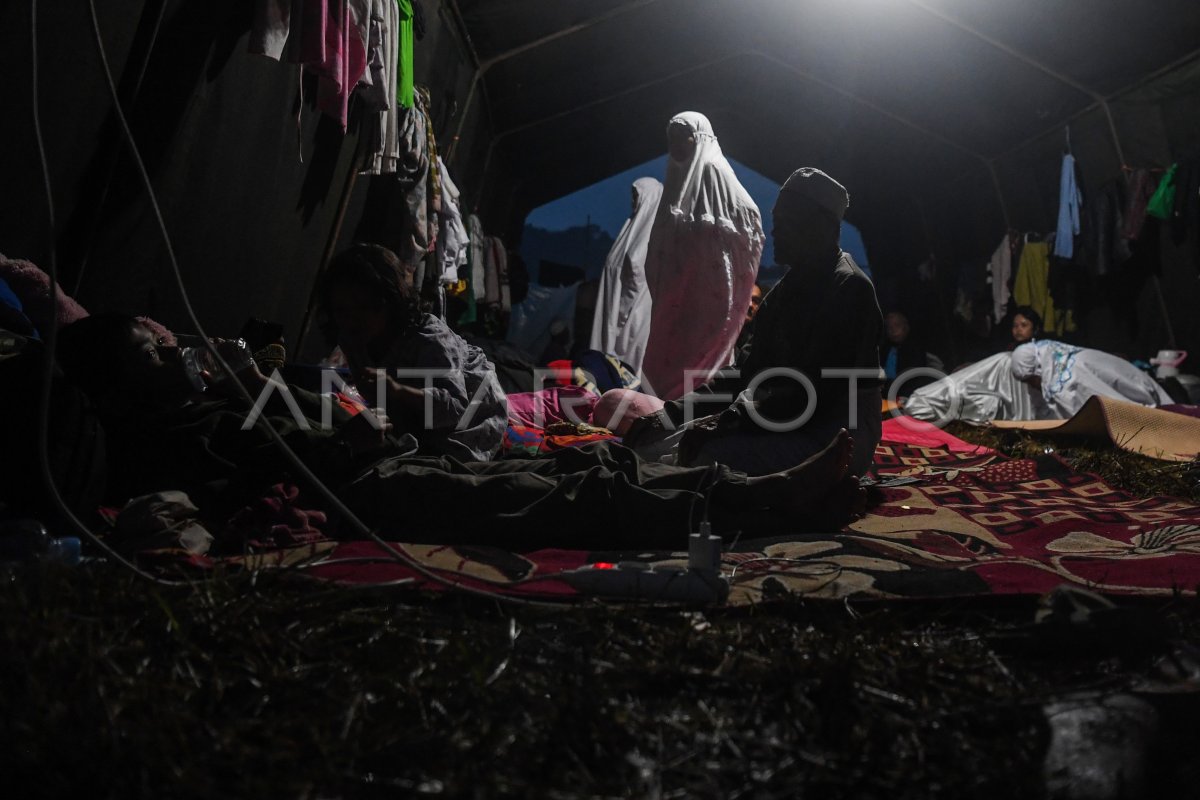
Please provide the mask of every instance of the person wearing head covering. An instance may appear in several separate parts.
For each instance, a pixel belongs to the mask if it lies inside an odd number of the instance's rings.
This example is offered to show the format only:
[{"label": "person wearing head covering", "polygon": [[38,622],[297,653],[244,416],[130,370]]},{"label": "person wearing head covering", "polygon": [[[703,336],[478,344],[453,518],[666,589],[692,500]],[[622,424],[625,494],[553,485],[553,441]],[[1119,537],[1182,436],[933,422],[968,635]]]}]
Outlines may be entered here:
[{"label": "person wearing head covering", "polygon": [[1074,417],[1090,397],[1097,395],[1152,406],[1173,403],[1168,393],[1151,377],[1123,359],[1102,351],[1079,347],[1052,340],[1042,339],[1021,344],[1012,352],[1011,367],[1013,376],[1038,388],[1054,419]]},{"label": "person wearing head covering", "polygon": [[654,178],[644,177],[634,182],[632,188],[633,203],[631,216],[623,226],[608,255],[600,282],[598,301],[591,334],[590,348],[617,357],[636,372],[640,371],[650,331],[651,313],[651,297],[646,283],[645,262],[651,230],[663,189],[662,184]]},{"label": "person wearing head covering", "polygon": [[727,162],[706,116],[687,111],[672,118],[668,127],[669,154],[665,183],[648,243],[645,271],[652,301],[651,328],[641,370],[649,389],[663,399],[676,399],[691,387],[705,383],[718,370],[730,363],[756,277],[764,244],[760,211]]},{"label": "person wearing head covering", "polygon": [[[665,404],[665,418],[681,429],[664,437],[650,416],[636,423],[625,439],[647,457],[676,458],[678,463],[723,463],[753,474],[770,473],[780,464],[799,463],[826,446],[845,427],[853,440],[852,473],[862,475],[869,467],[882,431],[879,344],[883,320],[872,283],[839,246],[840,223],[850,200],[846,188],[818,169],[798,169],[783,185],[772,215],[776,260],[792,268],[764,298],[753,320],[753,341],[734,375],[711,382],[679,402]],[[719,416],[695,419],[716,409]]]}]

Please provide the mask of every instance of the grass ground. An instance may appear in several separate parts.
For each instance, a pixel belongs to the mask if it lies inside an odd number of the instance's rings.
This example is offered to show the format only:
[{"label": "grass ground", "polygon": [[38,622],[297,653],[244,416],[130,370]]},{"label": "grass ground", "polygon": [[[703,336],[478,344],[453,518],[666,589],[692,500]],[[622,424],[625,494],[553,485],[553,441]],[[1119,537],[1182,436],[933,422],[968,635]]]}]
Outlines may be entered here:
[{"label": "grass ground", "polygon": [[[1191,599],[1125,605],[1103,625],[1072,633],[1033,625],[1034,600],[961,603],[848,604],[800,601],[747,610],[696,611],[637,608],[516,609],[467,598],[427,599],[388,589],[345,590],[286,575],[223,574],[185,588],[155,587],[109,565],[14,571],[0,581],[0,769],[11,797],[282,797],[435,796],[458,797],[1038,797],[1047,794],[1042,765],[1051,734],[1043,704],[1064,695],[1120,692],[1159,677],[1174,689],[1200,645],[1200,605]],[[1175,785],[1196,785],[1193,694],[1176,694],[1154,703],[1164,728],[1150,762],[1152,796],[1172,797]],[[1132,490],[1197,497],[1193,470],[1072,445],[1059,454]],[[953,431],[1018,455],[1060,444],[1024,435]]]}]

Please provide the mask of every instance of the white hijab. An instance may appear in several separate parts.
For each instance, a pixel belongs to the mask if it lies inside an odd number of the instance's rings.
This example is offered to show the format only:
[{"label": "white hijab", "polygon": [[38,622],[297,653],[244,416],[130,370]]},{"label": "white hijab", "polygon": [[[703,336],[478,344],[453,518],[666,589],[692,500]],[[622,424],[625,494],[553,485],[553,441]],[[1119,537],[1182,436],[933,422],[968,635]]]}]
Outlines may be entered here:
[{"label": "white hijab", "polygon": [[650,330],[651,314],[651,301],[644,270],[650,235],[663,189],[658,179],[643,177],[633,183],[635,202],[633,214],[625,223],[608,254],[600,282],[598,302],[593,321],[590,344],[591,349],[614,355],[632,368],[635,373],[640,370]]},{"label": "white hijab", "polygon": [[733,346],[744,322],[764,243],[760,211],[723,155],[708,119],[699,113],[686,112],[673,117],[670,124],[685,126],[695,141],[695,152],[686,163],[668,158],[665,184],[648,246],[645,273],[653,302],[651,330],[642,369],[650,386],[662,399],[675,399],[686,391],[685,371],[693,372],[693,385],[700,385],[731,361]]},{"label": "white hijab", "polygon": [[668,128],[678,125],[687,129],[695,142],[695,153],[689,162],[680,162],[668,157],[664,188],[659,214],[672,216],[681,221],[714,223],[727,230],[762,240],[761,214],[756,204],[739,181],[725,157],[707,117],[697,112],[682,112],[671,119]]}]

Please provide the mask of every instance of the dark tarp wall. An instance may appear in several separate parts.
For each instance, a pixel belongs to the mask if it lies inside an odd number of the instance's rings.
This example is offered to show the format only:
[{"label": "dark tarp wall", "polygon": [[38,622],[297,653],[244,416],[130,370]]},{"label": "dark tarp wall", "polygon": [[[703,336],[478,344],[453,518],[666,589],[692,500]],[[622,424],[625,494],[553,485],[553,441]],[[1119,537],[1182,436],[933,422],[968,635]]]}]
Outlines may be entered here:
[{"label": "dark tarp wall", "polygon": [[[245,53],[250,5],[232,0],[204,4],[168,2],[136,103],[126,108],[154,184],[191,299],[202,322],[213,331],[233,335],[250,314],[281,321],[293,336],[307,302],[309,288],[330,229],[356,137],[343,135],[336,124],[297,104],[299,69]],[[43,129],[47,132],[50,164],[86,164],[69,175],[56,171],[55,189],[60,235],[60,270],[67,288],[74,284],[81,254],[97,228],[78,297],[88,309],[122,309],[149,314],[180,331],[190,330],[147,198],[112,116],[85,3],[58,1],[40,3]],[[105,44],[133,39],[141,17],[141,3],[97,3]],[[42,216],[40,191],[27,195],[25,207],[4,221],[3,242],[22,241],[17,232]],[[44,245],[26,240],[26,253],[44,264]],[[114,152],[118,155],[103,207],[98,207]],[[24,20],[15,29],[28,39],[28,5],[19,3]],[[29,143],[13,157],[29,161],[36,156]],[[29,75],[27,63],[13,74]]]},{"label": "dark tarp wall", "polygon": [[[311,107],[316,85],[307,79],[300,104],[300,68],[246,53],[251,4],[238,0],[198,3],[191,0],[97,2],[101,30],[116,80],[127,92],[161,9],[162,21],[135,103],[124,103],[153,182],[193,304],[203,324],[215,333],[234,335],[250,314],[280,321],[294,340],[346,185],[357,137],[353,118],[347,135]],[[112,114],[86,2],[43,0],[39,5],[42,124],[53,178],[61,277],[68,290],[74,286],[84,251],[91,252],[78,296],[87,309],[147,312],[182,333],[190,330],[146,195]],[[0,58],[11,78],[3,92],[8,124],[0,167],[6,188],[0,210],[0,252],[46,264],[44,196],[32,128],[30,70],[30,4],[5,3],[0,18],[4,46]],[[447,35],[438,13],[428,14],[426,38],[417,45],[417,83],[432,73],[447,76],[433,83],[434,120],[448,127],[473,72],[465,63],[456,84],[454,66],[463,59],[461,47]],[[353,237],[371,179],[360,177],[342,228],[342,241]]]}]

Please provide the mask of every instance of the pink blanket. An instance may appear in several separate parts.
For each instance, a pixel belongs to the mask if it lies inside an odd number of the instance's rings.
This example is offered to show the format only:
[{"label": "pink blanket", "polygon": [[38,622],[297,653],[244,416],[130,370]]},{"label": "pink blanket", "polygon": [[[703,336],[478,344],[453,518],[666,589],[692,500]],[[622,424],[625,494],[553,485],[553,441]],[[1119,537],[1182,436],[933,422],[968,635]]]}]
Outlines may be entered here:
[{"label": "pink blanket", "polygon": [[543,429],[552,423],[565,421],[591,423],[593,414],[593,410],[600,398],[593,393],[582,387],[572,385],[556,387],[535,392],[510,394],[508,398],[508,414],[510,422],[519,425]]},{"label": "pink blanket", "polygon": [[932,448],[941,448],[953,453],[967,453],[979,455],[993,454],[995,451],[982,446],[973,445],[945,432],[932,424],[909,417],[892,417],[883,419],[883,425],[881,441]]}]

